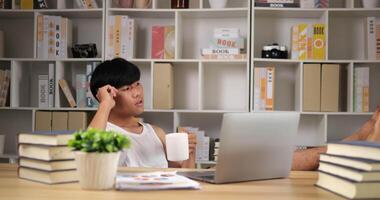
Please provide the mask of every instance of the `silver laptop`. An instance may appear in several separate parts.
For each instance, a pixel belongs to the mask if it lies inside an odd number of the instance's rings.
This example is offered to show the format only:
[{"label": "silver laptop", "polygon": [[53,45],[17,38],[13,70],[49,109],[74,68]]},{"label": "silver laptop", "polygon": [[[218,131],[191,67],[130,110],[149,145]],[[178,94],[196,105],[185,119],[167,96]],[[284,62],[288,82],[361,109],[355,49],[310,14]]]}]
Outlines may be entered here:
[{"label": "silver laptop", "polygon": [[179,173],[193,179],[214,183],[221,183],[236,182],[287,177],[290,172],[295,139],[298,129],[300,115],[297,113],[279,113],[269,112],[267,113],[232,113],[224,114],[222,123],[218,159],[215,171],[199,172],[185,172]]}]

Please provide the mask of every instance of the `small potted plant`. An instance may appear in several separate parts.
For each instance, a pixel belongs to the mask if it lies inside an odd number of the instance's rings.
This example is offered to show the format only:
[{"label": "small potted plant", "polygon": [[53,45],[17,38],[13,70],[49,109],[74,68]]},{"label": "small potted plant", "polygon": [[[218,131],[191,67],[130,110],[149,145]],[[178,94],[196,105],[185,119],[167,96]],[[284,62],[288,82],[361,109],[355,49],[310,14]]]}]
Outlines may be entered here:
[{"label": "small potted plant", "polygon": [[74,150],[75,157],[80,184],[83,189],[97,189],[101,190],[113,188],[115,178],[117,171],[118,162],[120,155],[120,151],[124,148],[128,148],[130,145],[130,141],[128,137],[124,135],[111,131],[106,131],[95,129],[89,129],[85,131],[79,131],[73,134],[73,138],[68,142],[68,146]]}]

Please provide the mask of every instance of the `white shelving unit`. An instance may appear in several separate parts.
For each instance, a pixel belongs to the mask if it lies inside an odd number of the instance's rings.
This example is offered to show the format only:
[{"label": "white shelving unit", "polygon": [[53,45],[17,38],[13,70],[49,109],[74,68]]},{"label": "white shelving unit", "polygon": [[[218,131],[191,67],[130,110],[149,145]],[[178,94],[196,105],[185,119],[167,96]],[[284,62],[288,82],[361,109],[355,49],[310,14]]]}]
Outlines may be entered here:
[{"label": "white shelving unit", "polygon": [[[12,74],[10,96],[10,103],[5,107],[0,109],[1,134],[6,134],[6,154],[16,154],[16,133],[33,130],[35,112],[39,110],[62,111],[86,111],[94,114],[97,108],[70,108],[56,84],[55,108],[38,108],[37,97],[37,75],[43,73],[48,74],[48,63],[55,63],[56,79],[65,78],[71,87],[75,87],[75,75],[85,72],[86,63],[99,62],[105,60],[107,24],[108,17],[114,15],[127,15],[135,19],[137,24],[137,49],[136,56],[129,60],[141,69],[141,81],[144,86],[145,110],[141,117],[147,122],[160,126],[168,133],[175,131],[177,126],[189,126],[198,127],[205,131],[208,136],[215,138],[219,137],[223,114],[227,112],[254,112],[253,107],[253,68],[271,66],[276,68],[275,112],[297,112],[301,114],[300,128],[296,143],[305,146],[317,146],[343,138],[358,129],[363,122],[370,118],[376,106],[380,101],[380,92],[376,86],[380,84],[380,60],[365,60],[364,55],[364,30],[363,25],[364,17],[371,16],[380,17],[380,9],[362,9],[358,0],[331,0],[329,9],[274,8],[259,8],[252,5],[250,0],[230,0],[225,9],[211,9],[208,0],[192,0],[189,9],[170,9],[170,0],[153,0],[151,5],[147,9],[125,8],[118,8],[107,0],[98,0],[99,9],[78,9],[72,1],[67,0],[66,9],[57,9],[57,0],[47,0],[50,8],[45,10],[0,10],[0,30],[5,31],[5,58],[0,58],[0,69],[10,69]],[[322,112],[303,112],[302,107],[302,76],[304,63],[337,63],[343,65],[347,72],[346,95],[344,99],[347,103],[341,112],[332,113]],[[38,59],[36,55],[36,18],[37,14],[65,16],[73,21],[73,43],[97,43],[98,58],[84,59],[71,58],[63,59]],[[327,59],[322,60],[261,59],[261,46],[276,42],[290,47],[290,27],[298,23],[325,23],[327,27]],[[219,27],[237,27],[246,41],[248,59],[240,60],[201,60],[200,49],[209,46],[213,29]],[[153,110],[153,75],[154,63],[169,62],[174,65],[174,110]],[[152,25],[175,25],[175,58],[168,60],[151,59],[151,29]],[[353,83],[353,68],[368,65],[371,69],[370,86],[370,113],[353,113],[352,103]]]}]

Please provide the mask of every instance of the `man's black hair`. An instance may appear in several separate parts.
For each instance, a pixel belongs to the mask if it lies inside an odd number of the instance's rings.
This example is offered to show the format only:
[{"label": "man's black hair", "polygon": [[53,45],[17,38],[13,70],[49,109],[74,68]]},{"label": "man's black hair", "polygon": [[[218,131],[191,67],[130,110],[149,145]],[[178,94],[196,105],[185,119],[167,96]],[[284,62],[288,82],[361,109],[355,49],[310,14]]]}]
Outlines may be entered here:
[{"label": "man's black hair", "polygon": [[93,95],[95,98],[97,93],[98,89],[108,84],[116,88],[117,89],[123,86],[130,85],[135,82],[140,80],[140,71],[138,67],[132,63],[131,63],[124,59],[120,58],[113,58],[115,59],[105,61],[98,65],[94,71],[93,70],[92,76],[90,82],[90,88]]}]

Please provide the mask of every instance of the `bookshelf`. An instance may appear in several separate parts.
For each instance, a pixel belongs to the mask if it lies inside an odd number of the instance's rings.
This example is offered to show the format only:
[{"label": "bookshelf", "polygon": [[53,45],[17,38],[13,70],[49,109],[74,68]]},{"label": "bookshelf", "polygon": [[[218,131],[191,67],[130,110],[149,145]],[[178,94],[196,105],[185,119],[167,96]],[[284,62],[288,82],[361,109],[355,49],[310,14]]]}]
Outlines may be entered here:
[{"label": "bookshelf", "polygon": [[[275,66],[276,72],[274,112],[296,112],[301,113],[300,130],[295,144],[305,146],[318,146],[344,137],[355,131],[365,121],[371,117],[376,105],[380,100],[380,92],[376,86],[380,84],[380,60],[365,60],[364,55],[364,32],[363,25],[364,17],[371,16],[380,17],[380,8],[368,9],[361,8],[359,0],[338,0],[330,1],[330,8],[324,9],[280,8],[266,8],[254,7],[249,0],[230,0],[225,9],[211,9],[208,0],[192,0],[189,9],[170,9],[170,0],[153,0],[151,5],[145,9],[127,8],[118,8],[109,0],[98,0],[99,9],[80,9],[71,1],[66,1],[66,9],[57,9],[57,0],[48,0],[49,9],[41,10],[0,10],[0,29],[6,33],[5,57],[0,59],[0,69],[11,69],[11,79],[10,100],[6,107],[0,108],[0,120],[2,127],[0,134],[6,134],[6,154],[16,154],[16,133],[33,130],[35,112],[40,110],[59,111],[85,111],[93,114],[97,108],[70,108],[58,86],[55,87],[55,108],[38,108],[37,97],[37,75],[43,73],[48,73],[48,63],[55,63],[55,79],[65,78],[71,87],[75,88],[75,75],[86,71],[86,64],[106,60],[106,44],[107,20],[112,15],[127,15],[135,19],[138,26],[136,45],[136,57],[128,59],[141,69],[141,81],[144,86],[145,110],[141,117],[147,122],[161,126],[167,133],[174,132],[177,126],[189,126],[198,127],[205,131],[208,136],[215,138],[219,136],[223,113],[230,112],[258,112],[253,109],[253,72],[255,67]],[[338,63],[347,70],[346,93],[344,98],[347,103],[341,112],[307,112],[302,110],[303,66],[309,63]],[[98,54],[97,58],[85,59],[72,58],[58,59],[37,59],[36,30],[36,18],[38,14],[55,15],[67,17],[73,22],[73,43],[96,43]],[[275,42],[291,47],[290,26],[300,23],[325,23],[327,30],[327,41],[326,60],[262,59],[261,54],[261,46]],[[212,35],[213,29],[219,27],[237,27],[245,40],[248,58],[240,60],[204,60],[200,58],[200,49],[207,47]],[[174,75],[174,110],[161,110],[153,109],[153,77],[154,63],[169,62],[173,64]],[[151,25],[175,25],[175,59],[151,59]],[[371,70],[370,83],[370,113],[353,113],[353,68],[362,66],[369,66]]]}]

